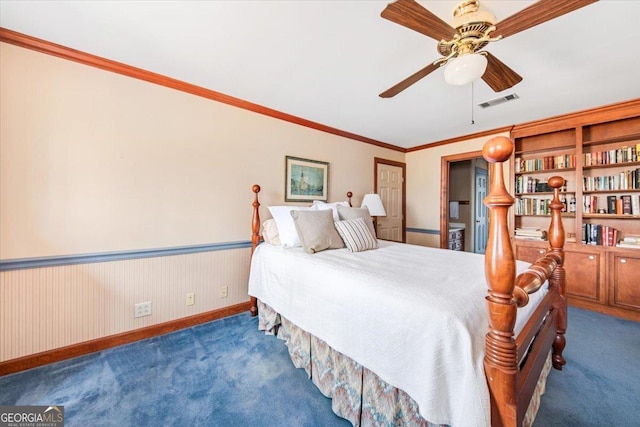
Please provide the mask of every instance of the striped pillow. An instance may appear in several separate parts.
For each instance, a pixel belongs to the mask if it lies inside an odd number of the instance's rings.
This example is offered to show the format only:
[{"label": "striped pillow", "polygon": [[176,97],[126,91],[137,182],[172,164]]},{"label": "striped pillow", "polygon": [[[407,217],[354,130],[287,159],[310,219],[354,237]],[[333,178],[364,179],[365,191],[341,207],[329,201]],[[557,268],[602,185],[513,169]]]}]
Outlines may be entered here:
[{"label": "striped pillow", "polygon": [[359,252],[378,248],[378,242],[375,236],[373,235],[362,217],[335,222],[335,227],[342,238],[347,248],[352,252]]}]

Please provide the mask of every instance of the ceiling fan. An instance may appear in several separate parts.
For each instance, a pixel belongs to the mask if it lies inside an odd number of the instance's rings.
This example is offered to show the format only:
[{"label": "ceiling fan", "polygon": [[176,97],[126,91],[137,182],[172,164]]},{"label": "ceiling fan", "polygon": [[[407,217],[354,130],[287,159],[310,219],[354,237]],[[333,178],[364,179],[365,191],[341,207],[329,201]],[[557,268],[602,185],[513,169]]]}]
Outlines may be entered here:
[{"label": "ceiling fan", "polygon": [[480,9],[480,0],[465,0],[455,8],[452,26],[446,23],[414,0],[398,0],[387,5],[380,15],[384,18],[430,37],[438,41],[438,51],[442,57],[378,95],[383,98],[393,97],[440,67],[445,65],[445,79],[449,84],[460,85],[468,83],[480,77],[496,92],[508,89],[521,81],[522,77],[490,53],[481,50],[491,42],[500,40],[593,3],[598,0],[541,0],[498,23],[492,14]]}]

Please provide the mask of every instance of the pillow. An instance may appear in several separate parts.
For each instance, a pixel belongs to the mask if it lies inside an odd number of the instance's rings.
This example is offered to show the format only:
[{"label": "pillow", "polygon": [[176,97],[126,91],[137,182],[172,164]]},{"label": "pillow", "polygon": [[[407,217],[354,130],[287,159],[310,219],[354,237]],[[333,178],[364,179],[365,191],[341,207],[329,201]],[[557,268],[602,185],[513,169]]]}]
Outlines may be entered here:
[{"label": "pillow", "polygon": [[277,226],[281,244],[283,248],[297,247],[302,246],[292,217],[289,211],[296,210],[309,210],[313,209],[309,207],[289,206],[269,206],[269,210]]},{"label": "pillow", "polygon": [[357,218],[335,222],[335,227],[342,238],[347,248],[352,252],[359,252],[378,248],[378,242],[374,235],[370,231],[362,216]]},{"label": "pillow", "polygon": [[338,206],[351,207],[347,201],[341,202],[325,203],[327,202],[317,201],[313,201],[312,207],[317,210],[331,209],[333,212],[334,221],[339,221],[340,219],[338,212]]},{"label": "pillow", "polygon": [[314,253],[329,249],[336,249],[344,247],[344,243],[335,228],[332,212],[328,210],[309,211],[293,210],[290,213],[293,219],[300,240],[306,253]]},{"label": "pillow", "polygon": [[340,220],[347,220],[356,218],[361,217],[365,220],[365,223],[374,237],[376,237],[376,232],[374,228],[372,219],[369,212],[368,207],[361,208],[345,207],[339,206],[338,209]]},{"label": "pillow", "polygon": [[274,219],[273,218],[266,220],[263,224],[262,236],[265,242],[269,244],[280,246],[281,243],[277,226]]}]

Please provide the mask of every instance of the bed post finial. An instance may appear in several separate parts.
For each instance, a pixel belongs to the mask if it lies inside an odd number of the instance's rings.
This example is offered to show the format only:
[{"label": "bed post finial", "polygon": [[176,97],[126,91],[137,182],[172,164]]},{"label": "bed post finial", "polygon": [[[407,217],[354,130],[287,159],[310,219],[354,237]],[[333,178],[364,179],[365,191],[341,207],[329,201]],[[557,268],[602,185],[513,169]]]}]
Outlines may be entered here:
[{"label": "bed post finial", "polygon": [[484,362],[488,385],[492,392],[491,409],[492,425],[513,426],[517,425],[516,401],[517,379],[517,346],[513,336],[517,309],[513,296],[516,275],[515,262],[508,226],[508,211],[514,202],[505,185],[503,173],[503,162],[508,161],[513,153],[514,143],[508,138],[501,136],[490,139],[483,147],[483,157],[489,162],[490,176],[489,194],[483,201],[489,209],[489,232],[485,255],[485,271],[488,288],[487,300],[489,317],[489,331],[486,337],[486,350]]},{"label": "bed post finial", "polygon": [[[253,208],[252,223],[252,233],[251,240],[252,244],[251,249],[251,253],[252,255],[255,249],[258,245],[260,240],[260,218],[259,211],[260,203],[258,198],[258,194],[261,189],[259,185],[255,184],[252,187],[252,191],[255,193],[254,200],[252,204]],[[257,303],[257,299],[251,295],[251,303],[250,312],[252,316],[256,316],[258,312]]]}]

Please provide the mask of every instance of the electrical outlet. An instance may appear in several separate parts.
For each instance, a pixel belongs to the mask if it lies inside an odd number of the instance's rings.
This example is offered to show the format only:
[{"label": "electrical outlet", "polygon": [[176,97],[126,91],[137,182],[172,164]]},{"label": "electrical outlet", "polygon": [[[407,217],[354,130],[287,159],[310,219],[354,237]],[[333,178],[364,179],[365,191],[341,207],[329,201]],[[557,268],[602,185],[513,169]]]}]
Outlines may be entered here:
[{"label": "electrical outlet", "polygon": [[147,302],[146,302],[135,304],[135,308],[134,315],[135,318],[152,315],[151,314],[151,302],[149,301]]},{"label": "electrical outlet", "polygon": [[187,293],[186,296],[186,305],[189,306],[194,305],[194,302],[195,298],[194,293]]},{"label": "electrical outlet", "polygon": [[220,298],[227,298],[228,296],[228,287],[226,286],[224,286],[220,288]]}]

